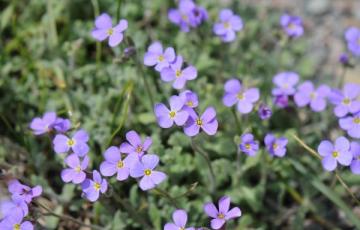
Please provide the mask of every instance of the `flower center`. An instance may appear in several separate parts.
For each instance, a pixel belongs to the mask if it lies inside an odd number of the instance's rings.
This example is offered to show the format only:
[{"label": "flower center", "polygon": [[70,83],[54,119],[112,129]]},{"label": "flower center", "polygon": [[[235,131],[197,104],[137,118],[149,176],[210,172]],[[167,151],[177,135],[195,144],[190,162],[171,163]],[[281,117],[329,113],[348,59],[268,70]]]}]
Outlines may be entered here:
[{"label": "flower center", "polygon": [[70,147],[74,146],[75,144],[75,140],[74,139],[70,139],[67,141],[67,145]]},{"label": "flower center", "polygon": [[224,22],[223,25],[225,29],[229,29],[231,25],[230,24],[229,22]]},{"label": "flower center", "polygon": [[355,117],[353,120],[354,123],[356,124],[360,124],[360,117]]},{"label": "flower center", "polygon": [[310,97],[311,99],[315,99],[316,97],[316,93],[312,92],[310,95]]},{"label": "flower center", "polygon": [[349,105],[350,103],[350,99],[348,98],[344,98],[346,99],[343,99],[342,103],[345,105]]},{"label": "flower center", "polygon": [[96,191],[100,190],[101,186],[99,183],[95,182],[94,184],[94,188]]},{"label": "flower center", "polygon": [[224,219],[225,217],[223,213],[220,213],[216,216],[220,219]]},{"label": "flower center", "polygon": [[151,175],[152,171],[150,169],[146,169],[145,171],[144,169],[144,174],[147,176]]},{"label": "flower center", "polygon": [[111,28],[107,30],[107,35],[110,36],[112,35],[114,31],[113,28]]},{"label": "flower center", "polygon": [[143,150],[143,148],[140,144],[136,149],[137,154],[138,153],[141,153]]},{"label": "flower center", "polygon": [[182,14],[181,17],[184,21],[188,21],[188,16],[186,14]]},{"label": "flower center", "polygon": [[246,144],[245,147],[248,151],[249,150],[251,149],[251,145],[250,144]]},{"label": "flower center", "polygon": [[196,123],[198,126],[202,126],[203,123],[201,119],[199,118],[196,119]]},{"label": "flower center", "polygon": [[336,158],[339,156],[339,152],[337,151],[333,151],[332,154],[333,157]]},{"label": "flower center", "polygon": [[293,23],[289,23],[288,25],[288,29],[295,29],[296,25]]},{"label": "flower center", "polygon": [[278,144],[275,143],[272,145],[273,149],[277,149],[278,148]]},{"label": "flower center", "polygon": [[174,111],[170,111],[169,114],[170,118],[174,118],[176,116],[176,112]]},{"label": "flower center", "polygon": [[81,173],[81,167],[79,166],[78,165],[75,169],[75,171],[79,173],[80,171]]},{"label": "flower center", "polygon": [[117,168],[119,168],[119,169],[124,167],[124,162],[121,160],[119,160],[117,164]]},{"label": "flower center", "polygon": [[289,86],[286,82],[284,85],[283,83],[283,88],[286,89],[288,89]]},{"label": "flower center", "polygon": [[20,224],[14,224],[13,226],[13,230],[20,230]]},{"label": "flower center", "polygon": [[158,60],[158,61],[162,62],[164,60],[164,56],[163,55],[159,55]]},{"label": "flower center", "polygon": [[244,98],[244,94],[243,93],[239,93],[238,92],[237,97],[239,100],[243,100]]},{"label": "flower center", "polygon": [[188,101],[186,104],[187,106],[192,107],[194,105],[192,101]]},{"label": "flower center", "polygon": [[177,78],[181,77],[182,72],[180,71],[182,70],[176,70],[176,76]]}]

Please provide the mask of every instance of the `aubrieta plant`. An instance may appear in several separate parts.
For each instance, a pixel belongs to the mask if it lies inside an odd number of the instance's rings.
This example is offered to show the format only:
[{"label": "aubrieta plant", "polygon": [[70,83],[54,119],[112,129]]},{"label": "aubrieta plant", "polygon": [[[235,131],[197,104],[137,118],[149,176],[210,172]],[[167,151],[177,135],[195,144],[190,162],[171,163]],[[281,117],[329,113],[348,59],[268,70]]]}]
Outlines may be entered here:
[{"label": "aubrieta plant", "polygon": [[[360,143],[355,139],[360,139],[360,85],[352,83],[340,83],[335,87],[310,80],[300,81],[300,75],[304,74],[296,68],[282,71],[283,67],[269,68],[270,77],[264,85],[237,72],[239,68],[234,68],[234,75],[230,71],[208,84],[204,83],[205,75],[212,71],[203,71],[208,66],[218,66],[190,56],[193,52],[174,42],[170,36],[166,41],[172,46],[164,46],[159,40],[165,37],[150,35],[152,43],[137,37],[132,28],[127,33],[128,21],[121,18],[115,25],[110,14],[103,13],[96,17],[92,31],[87,35],[99,42],[108,40],[109,50],[114,51],[114,68],[119,63],[124,64],[130,56],[134,57],[135,67],[144,78],[144,84],[150,104],[146,104],[145,96],[133,95],[134,86],[138,87],[136,80],[124,78],[120,71],[119,85],[128,80],[120,94],[126,100],[119,100],[114,106],[112,124],[116,124],[117,113],[123,105],[123,117],[128,116],[131,98],[148,106],[148,111],[130,108],[131,112],[140,116],[130,120],[123,119],[106,142],[97,141],[91,127],[68,108],[68,117],[59,117],[55,111],[46,112],[41,116],[33,118],[28,126],[34,136],[43,136],[49,139],[48,146],[57,154],[49,155],[58,161],[53,170],[58,174],[57,179],[67,186],[63,191],[70,190],[85,200],[80,209],[94,208],[94,215],[85,215],[75,218],[50,212],[53,216],[71,221],[79,225],[96,229],[109,229],[101,226],[84,224],[80,219],[84,217],[87,221],[93,218],[99,223],[107,218],[98,215],[105,209],[99,202],[111,203],[113,197],[130,215],[119,213],[114,216],[115,230],[120,225],[116,220],[120,218],[132,218],[127,223],[143,229],[152,230],[151,223],[139,213],[148,208],[151,218],[155,219],[154,225],[165,230],[190,230],[209,229],[204,226],[196,227],[200,221],[199,215],[192,215],[189,222],[187,212],[179,207],[178,203],[188,201],[182,198],[192,195],[198,183],[187,190],[180,186],[189,176],[187,172],[194,173],[194,181],[204,176],[198,170],[198,164],[205,164],[209,170],[209,177],[200,189],[203,218],[210,217],[206,225],[215,230],[238,229],[236,219],[243,216],[239,206],[244,210],[253,209],[259,213],[258,199],[260,192],[263,199],[276,209],[277,202],[265,200],[268,190],[256,188],[235,189],[225,194],[232,194],[235,207],[231,208],[231,196],[224,196],[220,188],[229,184],[236,186],[244,186],[243,177],[247,170],[257,164],[262,169],[273,167],[272,178],[278,174],[286,182],[291,175],[284,175],[278,168],[289,163],[302,173],[302,162],[293,157],[291,137],[313,155],[321,161],[324,173],[332,172],[354,199],[360,203],[338,174],[339,165],[349,167],[352,174],[360,176]],[[214,11],[209,19],[207,10],[192,0],[180,0],[175,3],[177,8],[164,8],[168,21],[180,27],[182,39],[189,39],[184,45],[192,43],[193,30],[211,19],[210,25],[204,25],[201,29],[216,35],[211,41],[222,49],[223,44],[235,41],[238,32],[242,31],[245,23],[236,10],[228,8]],[[23,184],[17,179],[7,181],[9,197],[1,201],[0,230],[32,230],[37,223],[37,216],[44,207],[35,200],[43,193],[43,189],[39,184],[33,187]],[[292,117],[309,122],[312,117],[327,113],[335,119],[339,132],[331,133],[329,138],[316,139],[317,151],[306,145],[292,130],[287,132],[273,120],[287,113],[292,114],[298,111],[307,115]],[[282,39],[287,43],[304,35],[303,21],[300,17],[285,13],[278,19],[283,30]],[[349,68],[349,55],[360,56],[360,29],[351,26],[344,32],[349,52],[342,55],[340,59],[344,69]],[[43,197],[53,197],[58,202],[67,201],[67,210],[75,210],[71,200],[45,189]],[[159,77],[153,78],[155,88],[149,91],[147,79],[152,78],[143,71],[144,66],[153,68]],[[152,195],[158,195],[175,207],[169,209],[163,201],[159,207],[152,203]],[[135,54],[139,54],[138,41],[149,44],[139,61]],[[292,187],[286,186],[301,206],[304,198]],[[162,222],[159,210],[163,210],[169,214],[174,210],[171,221]],[[216,147],[217,137],[225,137],[229,126],[232,131],[231,137]],[[316,179],[311,183],[325,194],[332,193]],[[146,17],[140,25],[147,29],[153,22]],[[233,112],[236,126],[227,120],[227,112]],[[263,171],[259,184],[267,184],[267,172]],[[330,196],[338,206],[345,206],[337,196]],[[140,205],[139,192],[143,196],[149,196],[144,205]],[[97,59],[101,59],[101,44],[96,44]],[[311,208],[313,219],[325,223]],[[236,161],[230,150],[232,143],[237,152]],[[216,204],[204,201],[222,196]],[[196,155],[202,155],[204,162],[193,160]],[[117,187],[127,183],[132,184],[130,189]],[[122,200],[123,194],[129,194],[129,200]],[[116,46],[124,50],[121,58]],[[149,127],[137,127],[137,121]],[[230,159],[222,161],[218,156],[225,156]],[[116,19],[120,18],[120,2]],[[215,61],[210,50],[208,58]],[[245,76],[240,80],[230,76]],[[118,138],[119,134],[126,134],[124,139]],[[221,177],[213,172],[225,172]],[[191,151],[192,156],[182,156]],[[180,178],[172,178],[176,172]],[[189,210],[195,210],[189,202]],[[108,208],[110,212],[115,211],[112,206]],[[347,216],[351,210],[344,209]],[[102,65],[96,65],[96,69],[101,69]],[[236,172],[232,168],[233,164],[237,167]],[[131,8],[124,8],[133,14]],[[151,94],[156,88],[157,95]],[[172,196],[176,191],[181,195]],[[310,110],[300,109],[308,106]],[[136,209],[130,205],[139,205]],[[110,70],[103,68],[104,73]],[[100,133],[101,138],[106,134]],[[306,216],[301,213],[300,218]],[[325,133],[323,129],[318,132]]]}]

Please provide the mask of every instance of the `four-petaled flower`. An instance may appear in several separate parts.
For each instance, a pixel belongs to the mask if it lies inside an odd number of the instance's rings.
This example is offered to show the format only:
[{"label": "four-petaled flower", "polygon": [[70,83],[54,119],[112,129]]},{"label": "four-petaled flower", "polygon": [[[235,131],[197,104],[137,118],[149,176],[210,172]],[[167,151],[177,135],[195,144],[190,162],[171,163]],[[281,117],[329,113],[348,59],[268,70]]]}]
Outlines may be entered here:
[{"label": "four-petaled flower", "polygon": [[101,177],[101,176],[97,170],[94,170],[93,173],[93,180],[87,179],[82,183],[82,188],[85,196],[88,200],[92,202],[96,201],[99,197],[100,192],[103,193],[105,193],[107,189],[108,185],[107,181]]},{"label": "four-petaled flower", "polygon": [[356,138],[360,138],[360,110],[359,112],[351,116],[348,116],[344,118],[339,119],[339,124],[342,129],[347,131],[348,135],[351,137]]},{"label": "four-petaled flower", "polygon": [[29,221],[23,221],[24,216],[23,214],[18,212],[15,212],[10,215],[6,217],[1,221],[0,222],[0,229],[5,230],[33,230],[34,228],[31,222]]},{"label": "four-petaled flower", "polygon": [[128,24],[127,20],[123,19],[121,19],[117,25],[113,27],[112,25],[112,21],[111,17],[107,14],[103,13],[95,19],[95,27],[92,31],[91,33],[93,38],[94,38],[99,41],[103,41],[107,38],[109,38],[108,42],[109,46],[114,47],[118,45],[123,40],[124,34],[123,36],[124,31],[128,28]]},{"label": "four-petaled flower", "polygon": [[208,107],[200,117],[197,114],[195,118],[190,116],[184,127],[184,131],[186,135],[191,137],[197,135],[200,131],[201,128],[206,134],[211,135],[215,135],[217,131],[218,126],[218,122],[216,119],[216,112],[214,108],[212,107]]},{"label": "four-petaled flower", "polygon": [[282,27],[284,31],[289,37],[294,38],[300,37],[304,33],[304,29],[302,24],[302,20],[300,17],[287,14],[285,14],[281,16],[280,20],[280,24]]},{"label": "four-petaled flower", "polygon": [[31,123],[30,126],[30,127],[35,135],[40,135],[51,131],[52,130],[54,125],[56,124],[57,116],[55,112],[48,112],[44,114],[42,118],[38,117],[34,118]]},{"label": "four-petaled flower", "polygon": [[323,157],[322,162],[323,168],[328,171],[332,171],[336,169],[338,163],[345,166],[349,166],[353,158],[352,153],[348,150],[350,150],[350,143],[345,137],[341,136],[342,137],[338,137],[335,141],[335,145],[333,145],[330,141],[326,140],[322,141],[318,147],[318,153]]},{"label": "four-petaled flower", "polygon": [[148,154],[148,155],[143,156],[140,160],[136,162],[130,171],[131,178],[132,177],[137,178],[142,177],[140,180],[139,185],[140,187],[143,191],[151,189],[162,182],[166,179],[166,174],[162,172],[154,170],[157,165],[158,165],[159,161],[159,157],[156,155],[152,154]]},{"label": "four-petaled flower", "polygon": [[139,156],[140,159],[150,147],[152,143],[152,139],[150,137],[146,137],[143,144],[141,138],[138,134],[138,133],[132,130],[126,133],[126,138],[128,142],[125,142],[120,145],[120,152],[123,153],[131,154],[135,154]]},{"label": "four-petaled flower", "polygon": [[156,104],[154,107],[155,114],[158,122],[159,126],[163,128],[169,128],[174,125],[174,121],[176,125],[180,126],[184,125],[187,120],[189,116],[188,112],[182,109],[184,105],[184,101],[178,96],[172,96],[169,101],[170,107],[170,111],[164,104],[160,103]]},{"label": "four-petaled flower", "polygon": [[282,72],[277,74],[273,77],[273,82],[276,86],[277,87],[272,90],[272,94],[275,96],[285,95],[286,96],[293,95],[296,91],[295,86],[299,80],[299,76],[297,73],[293,72]]},{"label": "four-petaled flower", "polygon": [[253,135],[249,133],[246,133],[242,135],[241,139],[242,141],[239,147],[240,147],[240,150],[250,156],[255,156],[257,152],[259,149],[259,145],[258,141],[254,140],[254,136]]},{"label": "four-petaled flower", "polygon": [[197,94],[194,92],[189,90],[185,90],[179,94],[180,98],[184,101],[184,105],[182,109],[188,112],[189,116],[195,117],[196,115],[196,113],[194,109],[195,108],[198,106],[198,102],[199,103]]},{"label": "four-petaled flower", "polygon": [[194,227],[190,227],[186,228],[187,218],[188,218],[187,214],[185,210],[180,209],[175,211],[174,211],[172,215],[173,223],[168,223],[164,226],[164,230],[195,230],[195,228]]},{"label": "four-petaled flower", "polygon": [[355,174],[359,175],[360,173],[360,143],[356,142],[351,142],[350,146],[350,150],[351,154],[353,157],[352,162],[351,160],[350,168],[353,174]]},{"label": "four-petaled flower", "polygon": [[183,69],[182,67],[183,63],[183,59],[182,56],[177,56],[176,61],[170,65],[171,66],[163,69],[162,68],[161,75],[161,79],[166,82],[174,81],[173,82],[172,86],[176,89],[181,89],[185,87],[186,81],[195,79],[197,76],[197,71],[195,67],[193,66],[187,66],[187,67]]},{"label": "four-petaled flower", "polygon": [[356,84],[349,83],[344,86],[342,91],[335,89],[333,89],[329,95],[329,99],[331,103],[335,105],[334,112],[337,117],[342,117],[346,115],[348,113],[355,113],[359,111],[360,111],[360,101],[356,101],[356,99],[360,93],[360,86]]},{"label": "four-petaled flower", "polygon": [[230,199],[228,196],[224,196],[219,200],[218,205],[219,209],[218,210],[214,204],[210,202],[205,204],[204,206],[204,210],[206,214],[212,218],[211,223],[211,228],[216,229],[220,229],[228,220],[236,218],[241,216],[241,212],[240,208],[236,207],[233,208],[229,210],[230,206]]},{"label": "four-petaled flower", "polygon": [[147,52],[145,53],[144,58],[144,64],[147,66],[155,66],[155,70],[159,71],[160,72],[163,68],[171,66],[169,65],[174,62],[176,57],[174,49],[171,47],[166,48],[165,51],[164,51],[162,46],[160,42],[154,42],[154,43],[150,45]]},{"label": "four-petaled flower", "polygon": [[345,38],[347,42],[347,46],[349,51],[355,56],[360,56],[360,29],[355,27],[349,27],[345,32]]},{"label": "four-petaled flower", "polygon": [[26,185],[22,184],[17,180],[11,180],[8,184],[8,189],[11,194],[19,197],[23,199],[26,203],[30,203],[31,202],[33,198],[40,196],[42,192],[42,187],[38,185],[32,188]]},{"label": "four-petaled flower", "polygon": [[15,214],[20,215],[27,216],[29,211],[28,205],[24,199],[24,197],[18,194],[13,194],[11,198],[11,200],[3,201],[1,203],[1,213],[5,218],[8,216]]},{"label": "four-petaled flower", "polygon": [[243,22],[240,16],[236,15],[229,9],[224,9],[220,11],[219,16],[219,22],[215,23],[213,27],[213,29],[214,33],[220,37],[224,42],[230,42],[236,39],[236,32],[242,30],[243,26]]},{"label": "four-petaled flower", "polygon": [[231,79],[226,82],[224,87],[225,91],[225,94],[223,98],[223,102],[225,106],[230,107],[237,103],[237,107],[238,111],[244,114],[250,113],[252,110],[255,102],[259,100],[260,94],[258,88],[243,89],[241,84],[239,80],[235,79]]},{"label": "four-petaled flower", "polygon": [[138,158],[137,154],[127,154],[127,155],[123,160],[121,154],[119,147],[111,146],[104,152],[105,161],[101,163],[100,168],[100,172],[101,172],[103,176],[113,176],[116,172],[117,174],[117,180],[120,181],[126,180],[129,176],[130,172],[130,170],[135,162],[139,159]]},{"label": "four-petaled flower", "polygon": [[286,154],[286,146],[288,142],[288,140],[284,137],[276,138],[275,135],[274,135],[270,133],[265,136],[264,140],[266,147],[267,151],[269,152],[271,156],[275,156],[282,157]]},{"label": "four-petaled flower", "polygon": [[65,162],[70,168],[63,169],[61,173],[61,177],[63,181],[67,183],[71,181],[71,182],[75,184],[79,184],[83,182],[86,178],[86,174],[84,171],[87,167],[89,163],[89,159],[86,155],[81,162],[77,154],[74,153],[65,158]]},{"label": "four-petaled flower", "polygon": [[53,141],[54,149],[56,153],[67,153],[70,149],[79,156],[81,157],[85,156],[88,152],[89,151],[89,147],[87,144],[89,137],[86,131],[82,130],[76,131],[72,138],[68,138],[68,137],[62,134],[60,134],[56,135]]},{"label": "four-petaled flower", "polygon": [[310,104],[311,109],[316,112],[318,112],[323,111],[326,107],[326,100],[331,90],[327,85],[322,85],[315,89],[313,83],[309,81],[307,81],[298,86],[298,91],[295,93],[294,98],[295,102],[299,107],[303,107],[309,104]]}]

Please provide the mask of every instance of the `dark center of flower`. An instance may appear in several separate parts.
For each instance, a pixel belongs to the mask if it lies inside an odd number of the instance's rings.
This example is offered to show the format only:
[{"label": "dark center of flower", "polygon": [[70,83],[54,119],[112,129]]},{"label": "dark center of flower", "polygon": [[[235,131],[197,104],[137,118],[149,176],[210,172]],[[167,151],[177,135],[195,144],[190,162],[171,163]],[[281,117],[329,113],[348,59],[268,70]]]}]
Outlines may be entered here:
[{"label": "dark center of flower", "polygon": [[117,164],[117,168],[119,168],[119,169],[124,167],[124,162],[121,160],[119,160]]},{"label": "dark center of flower", "polygon": [[170,118],[174,118],[176,116],[176,112],[174,111],[170,111],[169,114]]},{"label": "dark center of flower", "polygon": [[164,56],[163,55],[159,55],[158,60],[158,61],[162,62],[164,60]]},{"label": "dark center of flower", "polygon": [[225,217],[223,213],[220,213],[216,216],[220,219],[224,219]]},{"label": "dark center of flower", "polygon": [[245,144],[245,148],[248,150],[252,149],[251,148],[251,145],[249,144]]},{"label": "dark center of flower", "polygon": [[355,117],[353,120],[354,123],[356,124],[360,124],[360,117]]},{"label": "dark center of flower", "polygon": [[14,224],[13,226],[13,230],[20,230],[21,228],[20,229],[20,224]]},{"label": "dark center of flower", "polygon": [[199,118],[196,119],[196,123],[198,126],[202,126],[203,123],[201,119]]},{"label": "dark center of flower", "polygon": [[138,147],[137,145],[136,151],[137,153],[141,153],[143,150],[143,148],[140,144]]},{"label": "dark center of flower", "polygon": [[333,151],[332,154],[333,157],[336,158],[339,156],[339,152],[337,151]]},{"label": "dark center of flower", "polygon": [[345,105],[349,105],[350,103],[350,99],[348,98],[344,98],[346,99],[343,99],[342,103]]},{"label": "dark center of flower", "polygon": [[176,76],[177,78],[181,77],[182,72],[180,71],[182,70],[176,70]]},{"label": "dark center of flower", "polygon": [[147,176],[151,175],[152,171],[150,169],[146,169],[145,171],[144,169],[144,174]]},{"label": "dark center of flower", "polygon": [[107,30],[107,35],[110,36],[112,35],[114,31],[113,28],[111,28]]},{"label": "dark center of flower", "polygon": [[239,93],[238,92],[237,97],[239,100],[243,100],[244,98],[244,94],[243,93]]},{"label": "dark center of flower", "polygon": [[70,147],[74,146],[75,144],[75,140],[74,139],[70,139],[67,141],[67,145]]},{"label": "dark center of flower", "polygon": [[100,190],[101,186],[99,183],[95,182],[94,184],[94,188],[96,191]]},{"label": "dark center of flower", "polygon": [[81,167],[79,166],[78,165],[75,169],[76,172],[81,172]]}]

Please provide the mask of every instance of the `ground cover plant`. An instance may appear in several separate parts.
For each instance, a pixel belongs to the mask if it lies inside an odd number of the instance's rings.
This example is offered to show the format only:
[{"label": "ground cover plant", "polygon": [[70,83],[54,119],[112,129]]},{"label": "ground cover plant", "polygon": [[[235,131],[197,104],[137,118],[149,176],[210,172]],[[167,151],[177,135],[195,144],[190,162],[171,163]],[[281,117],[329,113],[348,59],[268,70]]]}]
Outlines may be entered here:
[{"label": "ground cover plant", "polygon": [[340,37],[343,48],[337,54],[336,66],[342,71],[325,74],[314,50],[310,48],[312,42],[304,18],[289,9],[264,8],[244,1],[187,0],[171,1],[153,0],[149,1],[111,0],[69,1],[38,0],[22,2],[13,0],[0,2],[0,144],[0,229],[115,229],[177,230],[236,229],[360,229],[360,176],[360,84],[345,79],[346,72],[356,68],[360,54],[360,25],[352,22],[341,28]]}]

